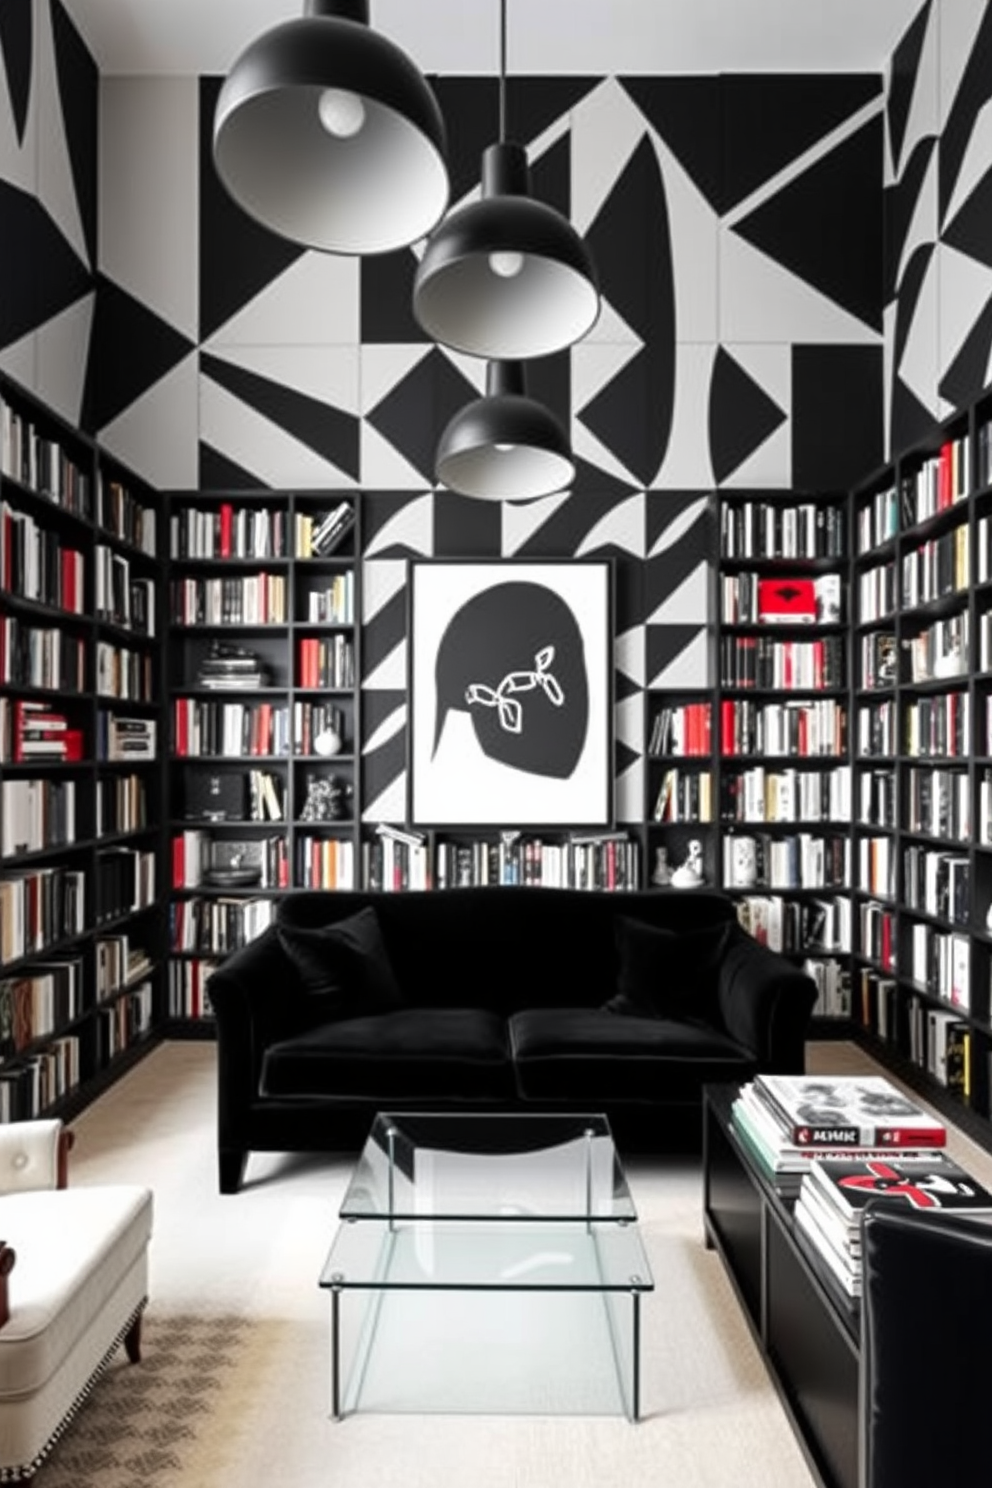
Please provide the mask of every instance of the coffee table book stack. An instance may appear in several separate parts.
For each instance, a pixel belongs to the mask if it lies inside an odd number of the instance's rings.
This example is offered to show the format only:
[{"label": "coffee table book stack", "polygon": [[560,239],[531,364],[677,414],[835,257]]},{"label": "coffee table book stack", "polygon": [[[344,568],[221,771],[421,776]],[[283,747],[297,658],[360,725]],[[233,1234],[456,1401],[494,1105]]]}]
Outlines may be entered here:
[{"label": "coffee table book stack", "polygon": [[946,1126],[881,1076],[792,1076],[760,1074],[742,1088],[732,1105],[732,1128],[758,1168],[784,1198],[798,1199],[804,1176],[816,1161],[830,1158],[861,1162],[896,1157],[906,1161],[932,1161],[933,1155],[946,1145]]}]

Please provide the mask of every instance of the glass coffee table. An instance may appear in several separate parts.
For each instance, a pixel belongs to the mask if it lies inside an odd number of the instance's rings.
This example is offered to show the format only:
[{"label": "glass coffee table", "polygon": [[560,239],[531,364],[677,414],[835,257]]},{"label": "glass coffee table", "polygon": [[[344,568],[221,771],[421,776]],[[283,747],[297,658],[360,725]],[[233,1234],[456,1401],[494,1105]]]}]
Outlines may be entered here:
[{"label": "glass coffee table", "polygon": [[640,1415],[640,1298],[655,1285],[637,1226],[637,1215],[605,1115],[458,1114],[390,1112],[377,1115],[340,1208],[340,1225],[319,1281],[331,1301],[331,1411],[336,1419],[358,1410],[624,1414],[634,1422]]}]

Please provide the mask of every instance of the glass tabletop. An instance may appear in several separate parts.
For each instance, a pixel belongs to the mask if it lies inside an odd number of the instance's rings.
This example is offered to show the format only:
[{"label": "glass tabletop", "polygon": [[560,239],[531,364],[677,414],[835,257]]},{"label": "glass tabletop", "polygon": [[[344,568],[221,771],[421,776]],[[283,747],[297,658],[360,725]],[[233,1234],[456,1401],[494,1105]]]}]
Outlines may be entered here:
[{"label": "glass tabletop", "polygon": [[430,1113],[384,1112],[377,1115],[339,1210],[342,1220],[460,1220],[467,1221],[628,1223],[638,1218],[606,1117],[600,1114]]}]

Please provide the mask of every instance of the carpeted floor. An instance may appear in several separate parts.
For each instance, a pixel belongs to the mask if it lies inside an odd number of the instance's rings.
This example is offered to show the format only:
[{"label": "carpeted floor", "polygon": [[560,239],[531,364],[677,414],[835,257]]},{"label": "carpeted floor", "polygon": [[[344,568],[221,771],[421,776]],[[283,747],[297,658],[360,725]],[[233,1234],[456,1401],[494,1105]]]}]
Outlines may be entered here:
[{"label": "carpeted floor", "polygon": [[[224,1199],[216,1193],[214,1135],[214,1047],[210,1044],[164,1044],[77,1120],[72,1182],[144,1181],[155,1191],[155,1223],[143,1363],[129,1367],[121,1351],[36,1479],[39,1488],[230,1488],[271,1482],[283,1488],[444,1488],[578,1488],[616,1481],[635,1488],[730,1488],[759,1481],[763,1488],[811,1488],[812,1480],[715,1254],[702,1246],[699,1163],[674,1158],[630,1163],[628,1173],[655,1282],[643,1308],[641,1424],[610,1415],[354,1414],[337,1423],[328,1416],[328,1298],[318,1285],[351,1162],[284,1156],[252,1157],[244,1192]],[[875,1067],[852,1045],[827,1044],[811,1050],[810,1067],[840,1073]],[[957,1153],[977,1171],[990,1159],[967,1143]]]}]

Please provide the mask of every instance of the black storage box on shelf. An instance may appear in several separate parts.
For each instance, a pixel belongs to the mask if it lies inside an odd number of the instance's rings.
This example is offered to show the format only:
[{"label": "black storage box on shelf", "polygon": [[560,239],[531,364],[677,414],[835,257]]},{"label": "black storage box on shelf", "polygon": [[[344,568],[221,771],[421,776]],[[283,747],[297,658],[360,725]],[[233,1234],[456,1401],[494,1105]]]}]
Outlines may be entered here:
[{"label": "black storage box on shelf", "polygon": [[190,773],[184,785],[185,795],[185,814],[188,820],[201,819],[207,821],[240,821],[245,819],[247,810],[247,792],[245,775],[241,772],[231,771],[198,770]]}]

